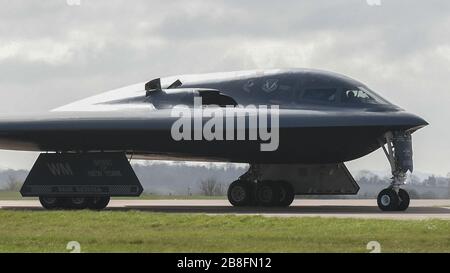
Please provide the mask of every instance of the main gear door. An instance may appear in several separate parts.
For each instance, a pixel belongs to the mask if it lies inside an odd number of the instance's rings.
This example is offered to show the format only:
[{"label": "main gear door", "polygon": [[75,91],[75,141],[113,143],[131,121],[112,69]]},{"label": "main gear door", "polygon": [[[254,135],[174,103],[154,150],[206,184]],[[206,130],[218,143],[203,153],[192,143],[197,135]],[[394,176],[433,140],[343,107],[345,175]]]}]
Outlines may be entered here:
[{"label": "main gear door", "polygon": [[20,192],[23,197],[52,196],[56,197],[63,196],[68,196],[72,197],[77,196],[138,196],[142,193],[143,189],[126,156],[125,153],[120,153],[107,152],[103,153],[48,153],[40,155],[30,172]]}]

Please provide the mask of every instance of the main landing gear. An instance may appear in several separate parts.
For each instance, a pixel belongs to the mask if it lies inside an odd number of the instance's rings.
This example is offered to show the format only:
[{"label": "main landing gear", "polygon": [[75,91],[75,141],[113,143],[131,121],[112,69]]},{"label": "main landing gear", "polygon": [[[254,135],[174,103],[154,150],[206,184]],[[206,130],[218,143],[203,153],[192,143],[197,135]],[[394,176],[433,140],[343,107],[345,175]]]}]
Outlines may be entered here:
[{"label": "main landing gear", "polygon": [[59,209],[80,210],[84,209],[101,210],[107,207],[111,197],[117,196],[130,197],[137,197],[143,192],[143,188],[132,168],[125,152],[59,152],[55,153],[41,153],[26,179],[20,191],[22,197],[39,197],[42,206],[46,209],[52,210]]},{"label": "main landing gear", "polygon": [[237,180],[231,184],[228,190],[228,200],[233,206],[240,207],[253,206],[276,207],[287,207],[291,205],[295,197],[294,191],[292,187],[288,182],[280,181],[259,181],[255,182],[246,180]]},{"label": "main landing gear", "polygon": [[295,193],[291,184],[285,181],[278,181],[258,180],[256,176],[257,171],[255,166],[251,166],[248,172],[235,181],[229,186],[228,193],[228,199],[231,204],[237,207],[255,206],[274,207],[289,207],[295,198]]},{"label": "main landing gear", "polygon": [[101,210],[107,207],[110,200],[110,196],[96,197],[60,197],[40,196],[39,199],[41,204],[45,209],[52,210],[60,209],[77,210],[89,209],[94,210]]},{"label": "main landing gear", "polygon": [[404,211],[409,207],[410,199],[409,193],[400,187],[405,184],[406,178],[406,173],[409,171],[413,172],[412,149],[412,145],[411,134],[406,132],[396,132],[392,133],[390,132],[385,135],[386,148],[383,141],[380,141],[381,146],[390,164],[393,177],[392,178],[391,185],[387,188],[381,191],[378,196],[377,201],[379,208],[384,211]]}]

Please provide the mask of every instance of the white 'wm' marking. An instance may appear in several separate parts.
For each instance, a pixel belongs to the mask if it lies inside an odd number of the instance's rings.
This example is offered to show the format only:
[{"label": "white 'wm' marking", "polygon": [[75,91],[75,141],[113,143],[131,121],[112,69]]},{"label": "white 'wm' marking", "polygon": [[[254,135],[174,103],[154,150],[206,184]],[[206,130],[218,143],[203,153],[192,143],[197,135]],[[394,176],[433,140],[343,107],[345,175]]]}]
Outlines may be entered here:
[{"label": "white 'wm' marking", "polygon": [[55,176],[73,176],[73,172],[69,164],[67,163],[48,163],[47,165],[51,173]]}]

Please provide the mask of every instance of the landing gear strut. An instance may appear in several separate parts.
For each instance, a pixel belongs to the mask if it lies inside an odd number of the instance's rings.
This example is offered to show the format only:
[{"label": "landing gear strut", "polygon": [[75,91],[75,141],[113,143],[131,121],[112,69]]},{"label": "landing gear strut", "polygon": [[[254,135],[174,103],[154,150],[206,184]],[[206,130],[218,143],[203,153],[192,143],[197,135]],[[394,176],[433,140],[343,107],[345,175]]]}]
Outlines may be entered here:
[{"label": "landing gear strut", "polygon": [[[390,186],[379,193],[377,200],[379,208],[384,211],[404,211],[409,207],[410,199],[408,192],[400,188],[405,183],[407,171],[413,171],[412,150],[412,145],[411,134],[407,132],[389,132],[385,136],[385,141],[380,140],[380,144],[390,164],[393,177]],[[384,143],[386,143],[386,148]]]}]

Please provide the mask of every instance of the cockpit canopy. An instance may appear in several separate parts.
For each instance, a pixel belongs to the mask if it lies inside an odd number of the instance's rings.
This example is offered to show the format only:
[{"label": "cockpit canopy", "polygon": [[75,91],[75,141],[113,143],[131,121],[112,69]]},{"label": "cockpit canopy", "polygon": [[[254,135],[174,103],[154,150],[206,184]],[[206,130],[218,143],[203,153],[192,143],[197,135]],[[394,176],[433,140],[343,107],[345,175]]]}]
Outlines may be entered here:
[{"label": "cockpit canopy", "polygon": [[240,93],[235,92],[247,103],[262,103],[284,105],[291,107],[297,105],[301,106],[306,105],[326,105],[336,107],[353,107],[372,108],[378,106],[396,107],[363,84],[348,78],[342,78],[337,76],[325,74],[297,74],[293,73],[289,74],[274,75],[251,79],[239,83],[232,89],[241,89]]},{"label": "cockpit canopy", "polygon": [[296,99],[297,103],[309,102],[326,103],[338,103],[351,105],[374,104],[381,104],[386,105],[390,103],[366,87],[364,86],[360,86],[358,87],[346,87],[338,88],[334,87],[322,88],[311,88],[303,90],[303,92],[298,92]]},{"label": "cockpit canopy", "polygon": [[[169,105],[179,102],[181,97],[184,103],[190,102],[194,97],[199,96],[212,104],[225,105],[222,101],[226,99],[226,103],[247,105],[252,104],[278,105],[283,108],[308,108],[310,104],[313,107],[320,105],[327,107],[386,109],[387,108],[399,108],[375,93],[362,83],[347,77],[337,74],[323,71],[305,70],[293,70],[291,71],[277,71],[258,74],[246,73],[235,75],[215,75],[209,79],[191,78],[184,76],[164,79],[164,85],[159,78],[148,82],[145,87],[148,97],[152,97],[155,104],[159,99]],[[162,92],[153,92],[156,90],[171,90]],[[195,90],[205,90],[202,92],[192,92]]]}]

